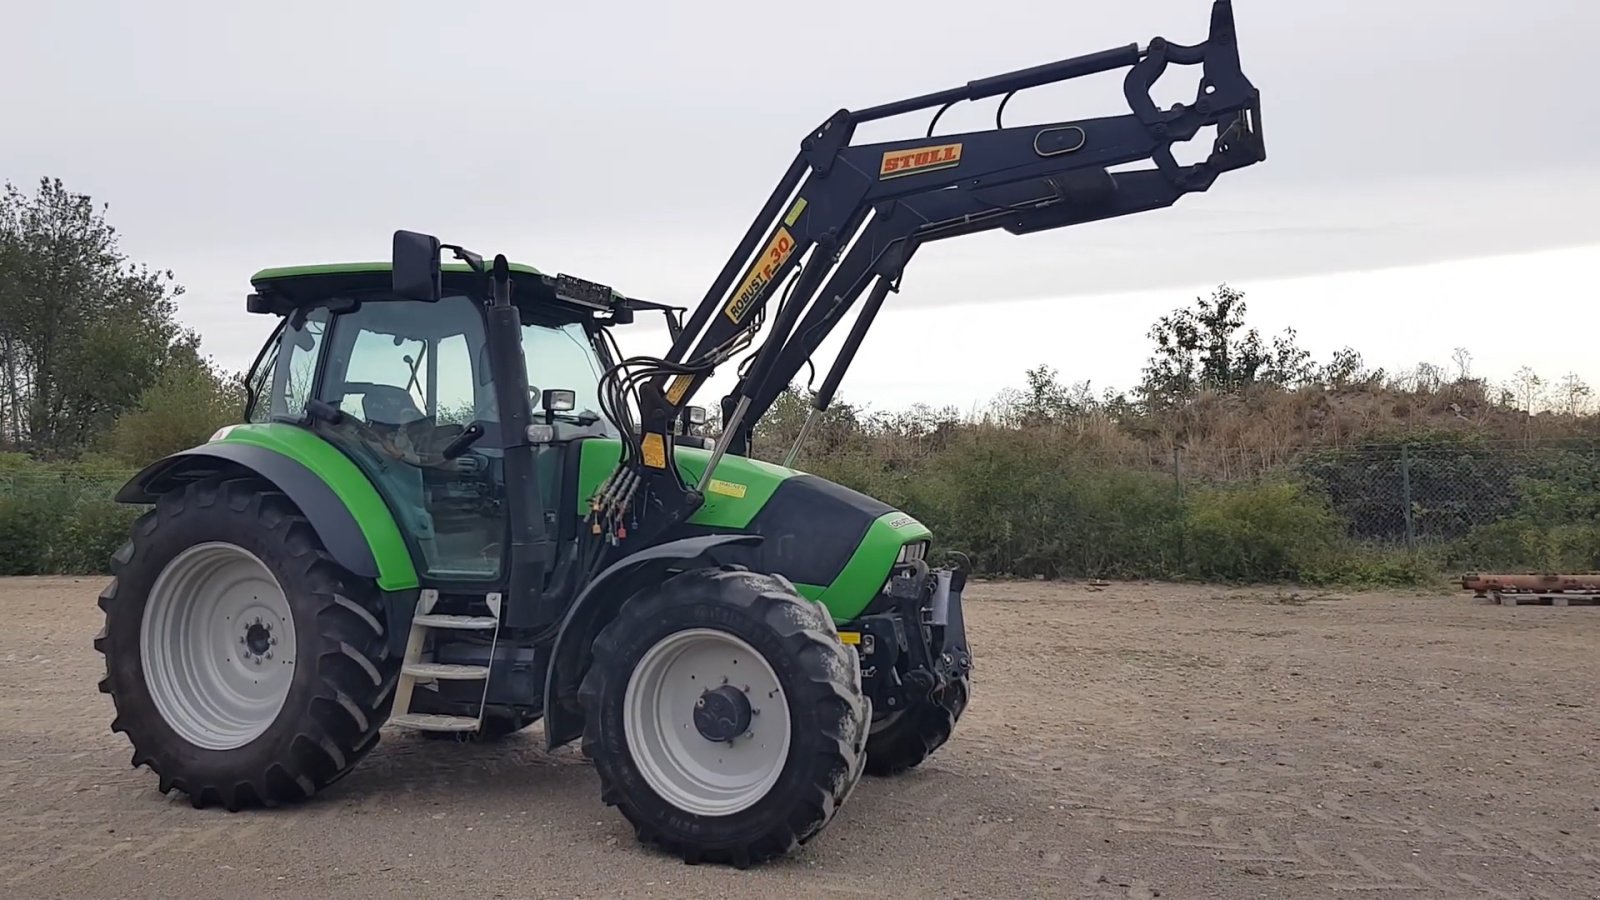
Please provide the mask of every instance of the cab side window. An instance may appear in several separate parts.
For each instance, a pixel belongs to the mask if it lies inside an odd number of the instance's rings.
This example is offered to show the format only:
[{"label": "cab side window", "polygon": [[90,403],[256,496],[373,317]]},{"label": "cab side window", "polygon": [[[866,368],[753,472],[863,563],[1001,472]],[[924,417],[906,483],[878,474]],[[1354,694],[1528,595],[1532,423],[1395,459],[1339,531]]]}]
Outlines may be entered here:
[{"label": "cab side window", "polygon": [[292,322],[285,328],[279,350],[276,354],[277,364],[273,368],[273,382],[268,416],[298,417],[303,414],[307,403],[312,395],[314,377],[327,328],[328,312],[324,307],[308,311],[303,323],[296,328]]}]

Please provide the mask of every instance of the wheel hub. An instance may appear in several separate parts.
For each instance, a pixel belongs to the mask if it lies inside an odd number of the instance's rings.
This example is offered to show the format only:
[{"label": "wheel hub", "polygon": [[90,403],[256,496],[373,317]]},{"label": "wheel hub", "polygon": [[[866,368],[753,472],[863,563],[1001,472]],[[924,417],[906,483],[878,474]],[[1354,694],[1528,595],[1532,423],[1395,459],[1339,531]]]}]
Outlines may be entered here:
[{"label": "wheel hub", "polygon": [[271,649],[278,641],[272,634],[272,626],[270,622],[265,622],[258,616],[255,621],[246,626],[240,639],[240,644],[244,646],[247,654],[258,662],[272,657]]},{"label": "wheel hub", "polygon": [[750,729],[752,710],[749,700],[744,692],[730,685],[724,685],[703,692],[696,702],[693,717],[694,725],[701,736],[710,741],[719,742],[730,742]]}]

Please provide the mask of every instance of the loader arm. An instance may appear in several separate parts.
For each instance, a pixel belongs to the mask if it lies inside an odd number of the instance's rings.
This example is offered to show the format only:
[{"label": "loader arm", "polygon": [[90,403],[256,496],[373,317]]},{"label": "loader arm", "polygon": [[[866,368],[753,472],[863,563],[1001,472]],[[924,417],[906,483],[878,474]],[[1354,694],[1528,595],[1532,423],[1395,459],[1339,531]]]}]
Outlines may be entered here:
[{"label": "loader arm", "polygon": [[[602,392],[626,434],[620,467],[597,495],[591,530],[615,543],[632,535],[643,542],[694,513],[722,455],[748,452],[750,430],[875,278],[876,283],[814,403],[824,409],[887,293],[896,287],[905,264],[922,243],[994,229],[1028,233],[1167,207],[1187,193],[1206,191],[1220,174],[1265,160],[1258,92],[1241,71],[1230,0],[1215,0],[1207,40],[1184,46],[1160,38],[974,81],[960,87],[858,111],[840,110],[803,140],[800,151],[663,358],[634,356],[615,365],[602,380]],[[1004,128],[1002,101],[995,129],[934,136],[937,114],[923,137],[859,145],[849,143],[860,123],[992,97],[1122,68],[1129,114]],[[766,332],[723,404],[723,431],[697,485],[684,484],[673,459],[672,427],[699,387],[725,362],[752,346],[763,328]],[[1149,90],[1172,64],[1203,67],[1195,102],[1158,110]],[[1171,145],[1198,137],[1204,129],[1216,130],[1209,158],[1191,165],[1177,164]],[[628,426],[630,398],[641,413],[636,435]],[[628,524],[646,524],[647,534],[627,534]]]}]

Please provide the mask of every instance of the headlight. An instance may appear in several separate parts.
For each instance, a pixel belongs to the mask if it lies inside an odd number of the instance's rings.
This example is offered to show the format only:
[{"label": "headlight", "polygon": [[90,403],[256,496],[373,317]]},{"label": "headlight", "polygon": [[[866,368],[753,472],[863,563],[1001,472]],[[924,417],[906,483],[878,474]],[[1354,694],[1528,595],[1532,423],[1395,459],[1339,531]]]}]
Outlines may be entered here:
[{"label": "headlight", "polygon": [[897,564],[922,559],[926,556],[929,544],[926,540],[902,545],[897,558]]}]

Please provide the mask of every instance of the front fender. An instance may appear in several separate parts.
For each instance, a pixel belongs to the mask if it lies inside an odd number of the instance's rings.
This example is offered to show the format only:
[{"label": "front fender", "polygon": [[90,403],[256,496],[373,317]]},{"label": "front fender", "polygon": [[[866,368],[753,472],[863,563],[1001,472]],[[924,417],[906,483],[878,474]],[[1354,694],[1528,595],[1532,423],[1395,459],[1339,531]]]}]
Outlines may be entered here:
[{"label": "front fender", "polygon": [[[390,591],[411,589],[419,585],[416,571],[395,521],[375,489],[348,460],[344,460],[357,477],[351,479],[348,472],[313,469],[316,460],[304,461],[277,449],[242,440],[223,439],[176,453],[151,463],[124,485],[115,498],[118,503],[154,503],[160,496],[187,481],[229,465],[251,471],[283,492],[301,511],[336,562],[356,576],[375,579],[380,590]],[[330,482],[330,474],[339,480],[338,490]]]},{"label": "front fender", "polygon": [[715,534],[680,539],[649,547],[621,559],[606,568],[583,589],[568,608],[562,620],[551,652],[544,690],[544,712],[547,747],[551,749],[581,736],[583,723],[575,701],[577,686],[587,665],[591,644],[601,629],[633,594],[672,567],[699,560],[716,548],[729,545],[760,543],[762,536],[751,534]]}]

